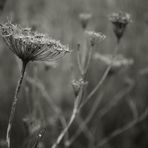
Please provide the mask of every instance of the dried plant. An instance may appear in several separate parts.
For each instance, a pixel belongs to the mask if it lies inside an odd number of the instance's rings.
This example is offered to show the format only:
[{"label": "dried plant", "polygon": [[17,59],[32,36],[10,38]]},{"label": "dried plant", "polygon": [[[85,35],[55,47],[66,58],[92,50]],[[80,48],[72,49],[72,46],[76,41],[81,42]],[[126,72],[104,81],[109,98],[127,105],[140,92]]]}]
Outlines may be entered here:
[{"label": "dried plant", "polygon": [[[90,144],[88,147],[101,147],[113,138],[121,134],[131,128],[138,123],[142,122],[148,115],[148,108],[141,114],[138,112],[136,104],[129,97],[129,93],[135,89],[135,83],[129,78],[125,89],[122,88],[121,91],[117,92],[112,99],[111,99],[104,105],[98,110],[98,107],[101,103],[106,92],[106,90],[99,93],[98,97],[91,102],[91,110],[87,112],[87,116],[82,118],[80,113],[82,109],[93,97],[99,90],[106,80],[109,74],[112,69],[116,70],[130,66],[134,63],[133,59],[127,59],[122,55],[117,53],[119,50],[120,41],[122,38],[126,29],[127,25],[131,22],[131,18],[129,14],[121,11],[117,13],[112,13],[109,17],[109,19],[113,25],[113,30],[117,40],[116,44],[115,49],[112,54],[105,54],[95,53],[95,48],[97,43],[104,40],[106,36],[100,32],[90,31],[86,29],[88,25],[89,21],[92,17],[92,14],[88,13],[83,13],[79,15],[81,25],[84,30],[84,34],[88,42],[84,42],[88,45],[84,46],[87,48],[85,51],[81,52],[81,47],[79,43],[77,46],[77,64],[79,71],[79,79],[73,79],[72,84],[73,92],[75,97],[71,115],[69,121],[67,122],[63,114],[62,109],[58,107],[54,101],[50,99],[50,95],[45,88],[44,84],[37,79],[30,78],[29,76],[26,80],[35,87],[37,88],[43,97],[56,115],[54,119],[55,120],[59,119],[60,123],[63,129],[51,147],[54,148],[57,148],[64,138],[65,142],[65,147],[70,147],[72,143],[76,140],[82,131],[88,136]],[[44,70],[47,71],[51,68],[57,67],[55,61],[64,56],[65,54],[70,52],[68,47],[53,39],[48,36],[48,35],[32,31],[32,28],[24,28],[20,26],[9,23],[0,24],[0,29],[1,35],[3,39],[6,44],[15,55],[20,59],[22,63],[21,76],[19,80],[15,91],[14,98],[12,105],[7,129],[6,141],[0,141],[0,145],[10,147],[10,135],[17,103],[18,101],[18,95],[20,91],[22,84],[27,65],[31,62],[44,62]],[[125,97],[129,98],[128,104],[134,118],[133,120],[124,126],[116,130],[108,136],[99,140],[95,138],[94,134],[91,130],[89,123],[93,118],[97,111],[99,120],[106,115],[111,109],[117,105],[119,101]],[[38,148],[46,129],[41,129],[44,127],[49,126],[49,121],[43,125],[42,121],[35,118],[30,115],[23,118],[23,122],[28,128],[30,135],[36,135],[34,144],[33,144],[32,148]],[[102,63],[107,67],[102,76],[94,88],[90,92],[86,93],[86,87],[89,83],[87,79],[89,67],[91,63],[94,59]],[[67,134],[75,119],[79,127],[72,136]],[[147,74],[147,69],[145,69],[140,73],[142,77],[142,75]],[[43,106],[37,105],[34,108],[42,107]],[[42,113],[40,116],[44,116]],[[28,144],[28,140],[25,144]]]},{"label": "dried plant", "polygon": [[[92,54],[93,52],[92,48],[96,43],[101,41],[105,39],[105,35],[101,34],[103,33],[98,33],[91,31],[85,31],[86,35],[91,46],[91,48],[87,54],[88,54],[85,60],[86,65],[85,63],[84,67],[81,62],[80,50],[80,46],[78,43],[77,50],[77,59],[78,67],[80,71],[81,75],[81,78],[78,80],[73,80],[72,83],[73,89],[75,96],[75,98],[73,110],[69,121],[67,125],[63,130],[59,136],[58,137],[56,141],[52,146],[52,148],[56,148],[60,143],[63,138],[68,131],[74,121],[76,117],[79,113],[83,103],[82,99],[84,94],[85,86],[89,83],[86,80],[86,76],[89,65],[92,58]],[[68,142],[67,140],[66,144],[67,146],[67,142]]]},{"label": "dried plant", "polygon": [[76,98],[78,96],[80,89],[86,85],[87,85],[87,81],[86,83],[81,77],[79,80],[74,80],[72,81],[72,85],[75,96]]},{"label": "dried plant", "polygon": [[130,14],[120,11],[121,12],[115,13],[111,13],[113,14],[109,15],[109,20],[112,22],[113,26],[114,32],[117,38],[117,41],[120,42],[120,40],[122,37],[125,31],[126,27],[131,21],[131,19]]},{"label": "dried plant", "polygon": [[85,32],[90,41],[91,46],[93,46],[98,42],[99,42],[105,39],[106,37],[103,33],[99,32],[89,31],[88,30],[86,31]]},{"label": "dried plant", "polygon": [[68,47],[65,46],[60,43],[60,42],[50,38],[47,35],[35,32],[32,32],[30,28],[23,28],[19,26],[9,23],[5,23],[7,24],[1,24],[1,27],[0,27],[2,38],[3,38],[5,42],[14,54],[18,56],[24,63],[27,63],[31,61],[53,61],[64,56],[65,54],[69,52],[69,51]]},{"label": "dried plant", "polygon": [[81,85],[81,87],[79,91],[79,93],[76,98],[74,104],[73,110],[69,121],[67,124],[67,125],[59,135],[56,141],[52,146],[52,148],[56,148],[60,143],[63,138],[71,126],[76,117],[76,116],[78,113],[79,104],[80,104],[83,92],[83,85]]},{"label": "dried plant", "polygon": [[[120,33],[120,31],[118,30],[120,29],[120,25],[118,26],[119,25],[113,27],[117,27],[114,29],[119,29],[117,30],[115,31],[119,31],[114,33],[116,34],[117,38],[117,44],[115,49],[112,55],[103,55],[98,53],[94,55],[95,58],[100,60],[107,65],[107,67],[103,75],[97,84],[88,95],[80,105],[78,109],[79,112],[92,97],[99,89],[103,84],[109,74],[109,73],[113,66],[114,67],[118,68],[121,67],[128,66],[134,63],[132,59],[126,59],[121,55],[117,55],[117,51],[119,50],[119,46],[120,40],[123,35],[125,28],[124,29],[121,35],[117,34],[116,33]],[[102,96],[100,97],[94,101],[93,108],[88,115],[85,121],[82,122],[79,127],[80,127],[72,137],[67,142],[67,147],[71,147],[70,146],[76,139],[79,135],[85,126],[86,128],[87,126],[87,124],[91,119],[95,113],[100,102],[101,102],[102,98]],[[94,46],[97,42],[96,38],[97,39],[104,39],[105,37],[106,36],[90,31],[86,31],[87,36],[88,35],[91,47],[95,47]],[[122,95],[120,93],[117,97],[117,100],[111,102],[108,107],[104,108],[100,114],[103,116],[106,112],[107,113],[123,96],[124,94],[125,95],[130,92],[128,91],[132,89],[131,88],[130,86],[125,92],[124,90],[123,95]],[[114,19],[115,17],[117,22],[118,21],[119,21],[116,17],[116,15],[114,15]],[[124,21],[122,22],[118,22],[120,23],[124,23]],[[122,18],[123,20],[125,19],[123,18]],[[112,20],[113,22],[113,17]],[[91,56],[92,58],[92,55]]]},{"label": "dried plant", "polygon": [[22,83],[26,67],[29,62],[38,61],[54,61],[62,57],[67,53],[69,52],[69,49],[58,41],[52,39],[46,35],[40,33],[34,32],[32,32],[30,28],[22,28],[21,26],[15,25],[9,22],[8,23],[2,24],[0,25],[0,29],[1,35],[3,39],[12,52],[19,58],[21,59],[22,63],[22,67],[21,76],[19,80],[15,91],[14,98],[11,109],[11,111],[8,124],[6,139],[8,146],[8,148],[10,148],[10,137],[11,129],[14,117],[16,107],[18,99],[18,94],[20,90]]},{"label": "dried plant", "polygon": [[88,50],[84,58],[84,64],[82,61],[81,48],[79,43],[77,46],[77,59],[78,67],[82,77],[85,79],[86,78],[84,78],[88,70],[88,68],[92,58],[92,54],[94,51],[93,49],[95,45],[96,44],[101,41],[103,41],[106,37],[103,33],[99,32],[99,33],[92,31],[87,31],[86,29],[85,33],[86,37],[87,38],[90,45],[90,47],[88,47]]}]

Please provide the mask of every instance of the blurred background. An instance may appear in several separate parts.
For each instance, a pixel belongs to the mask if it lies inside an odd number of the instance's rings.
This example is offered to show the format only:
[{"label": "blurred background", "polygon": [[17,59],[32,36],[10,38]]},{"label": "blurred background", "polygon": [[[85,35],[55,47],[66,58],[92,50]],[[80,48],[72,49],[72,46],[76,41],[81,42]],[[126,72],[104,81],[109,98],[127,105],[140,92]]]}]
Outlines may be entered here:
[{"label": "blurred background", "polygon": [[[86,39],[84,36],[84,30],[81,25],[79,17],[80,13],[90,13],[92,16],[87,26],[87,29],[102,33],[106,35],[106,39],[95,46],[95,53],[108,54],[112,54],[116,46],[116,38],[113,31],[113,27],[108,18],[109,14],[122,10],[130,14],[133,22],[127,26],[126,31],[119,45],[119,53],[123,55],[127,58],[133,59],[134,63],[132,66],[118,71],[114,70],[110,72],[102,85],[81,110],[79,117],[77,117],[66,134],[59,147],[84,148],[126,148],[148,148],[148,120],[147,116],[148,96],[148,41],[147,43],[148,35],[148,0],[55,0],[0,0],[0,7],[1,23],[10,20],[25,27],[30,27],[34,30],[48,34],[56,40],[60,40],[63,44],[68,45],[73,52],[55,63],[30,63],[27,68],[26,74],[21,91],[19,95],[19,100],[16,111],[14,123],[12,129],[11,139],[12,143],[11,148],[33,148],[33,143],[35,142],[37,133],[41,128],[46,127],[46,131],[43,137],[39,143],[37,148],[49,148],[56,140],[56,139],[69,120],[72,112],[75,99],[73,88],[71,84],[72,80],[80,77],[76,63],[75,51],[77,50],[77,44],[80,44],[82,48],[85,47]],[[0,148],[5,148],[5,139],[10,110],[17,81],[20,75],[20,60],[15,57],[0,38],[0,130]],[[86,78],[88,82],[85,94],[87,96],[96,85],[101,78],[107,66],[97,59],[92,59]],[[79,135],[75,136],[78,129]],[[100,99],[99,103],[96,101]]]}]

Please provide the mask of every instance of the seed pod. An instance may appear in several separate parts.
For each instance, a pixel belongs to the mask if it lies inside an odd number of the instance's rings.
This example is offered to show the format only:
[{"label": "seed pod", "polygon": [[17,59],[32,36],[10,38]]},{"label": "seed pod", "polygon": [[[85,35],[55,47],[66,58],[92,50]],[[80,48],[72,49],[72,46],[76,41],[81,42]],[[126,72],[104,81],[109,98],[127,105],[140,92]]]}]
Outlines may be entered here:
[{"label": "seed pod", "polygon": [[131,22],[131,18],[129,14],[127,13],[121,12],[121,11],[117,13],[113,13],[109,16],[109,20],[112,22],[113,26],[113,30],[116,36],[118,41],[120,41],[121,37],[122,38],[125,31],[127,25]]}]

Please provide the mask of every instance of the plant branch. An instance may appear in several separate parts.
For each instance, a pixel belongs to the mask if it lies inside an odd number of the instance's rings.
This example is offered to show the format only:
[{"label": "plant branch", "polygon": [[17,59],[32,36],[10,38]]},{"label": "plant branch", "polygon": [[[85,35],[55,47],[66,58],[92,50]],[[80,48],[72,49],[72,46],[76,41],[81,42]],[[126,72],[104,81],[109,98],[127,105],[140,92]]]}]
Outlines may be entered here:
[{"label": "plant branch", "polygon": [[71,126],[73,122],[74,121],[76,116],[78,112],[78,108],[82,94],[83,90],[83,88],[81,88],[79,93],[74,103],[74,107],[72,113],[72,114],[68,123],[67,126],[66,126],[58,137],[56,141],[52,146],[52,148],[56,148],[60,143],[63,138]]},{"label": "plant branch", "polygon": [[[108,66],[105,71],[103,75],[97,84],[94,88],[89,94],[86,98],[81,104],[79,108],[79,110],[89,101],[96,92],[102,85],[106,79],[112,67],[113,62],[109,65]],[[119,45],[118,43],[113,53],[113,57],[116,55],[119,49]]]},{"label": "plant branch", "polygon": [[18,94],[19,94],[22,83],[24,76],[25,71],[27,63],[28,62],[23,62],[22,60],[22,67],[20,79],[18,80],[18,84],[17,84],[14,96],[14,98],[11,108],[11,110],[9,118],[7,130],[6,137],[7,144],[8,148],[10,148],[10,138],[11,130],[14,118],[16,107],[18,100]]}]

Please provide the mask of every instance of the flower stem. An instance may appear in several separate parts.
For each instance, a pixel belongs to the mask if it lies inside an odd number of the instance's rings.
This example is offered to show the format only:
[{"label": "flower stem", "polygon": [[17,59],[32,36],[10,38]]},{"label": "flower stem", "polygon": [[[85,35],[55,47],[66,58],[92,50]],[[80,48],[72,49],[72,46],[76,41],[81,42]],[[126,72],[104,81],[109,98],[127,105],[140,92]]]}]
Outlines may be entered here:
[{"label": "flower stem", "polygon": [[83,89],[84,88],[81,88],[79,93],[74,103],[74,105],[72,113],[69,121],[67,125],[63,130],[59,136],[58,137],[56,141],[52,146],[51,148],[57,148],[57,147],[60,143],[64,137],[65,135],[68,131],[75,119],[77,115],[78,111],[78,107],[81,100]]},{"label": "flower stem", "polygon": [[18,84],[17,84],[14,96],[14,98],[11,108],[11,112],[10,113],[8,125],[7,130],[6,137],[7,147],[10,148],[10,137],[11,129],[14,118],[16,107],[18,100],[18,94],[20,90],[24,76],[25,71],[27,63],[27,62],[22,61],[22,66],[21,75],[18,81]]}]

